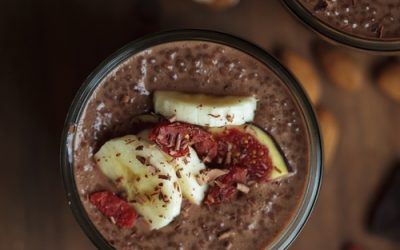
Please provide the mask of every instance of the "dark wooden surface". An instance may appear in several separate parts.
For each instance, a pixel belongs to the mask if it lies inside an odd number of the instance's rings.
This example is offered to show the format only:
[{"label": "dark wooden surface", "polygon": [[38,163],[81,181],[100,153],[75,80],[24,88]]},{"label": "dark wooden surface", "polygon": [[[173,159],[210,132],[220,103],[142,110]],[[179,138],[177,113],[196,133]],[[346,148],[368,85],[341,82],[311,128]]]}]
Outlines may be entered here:
[{"label": "dark wooden surface", "polygon": [[[0,249],[94,249],[73,218],[66,203],[59,171],[59,140],[64,118],[74,93],[93,68],[108,55],[126,43],[144,34],[162,29],[181,28],[207,28],[233,33],[254,42],[271,52],[278,46],[286,46],[310,56],[310,40],[318,39],[295,19],[280,5],[278,0],[269,1],[261,0],[243,1],[238,7],[222,12],[213,11],[185,0],[142,1],[132,0],[108,1],[104,0],[70,1],[28,0],[7,0],[0,2],[0,155],[2,172],[0,176]],[[339,121],[341,135],[338,150],[333,162],[325,174],[321,193],[313,214],[292,249],[339,249],[347,241],[357,242],[367,249],[400,249],[399,245],[373,235],[366,230],[365,224],[369,209],[393,161],[400,156],[400,104],[387,99],[370,80],[358,93],[348,93],[324,81],[322,103],[334,112]],[[360,61],[368,65],[387,59],[382,57],[359,54]]]}]

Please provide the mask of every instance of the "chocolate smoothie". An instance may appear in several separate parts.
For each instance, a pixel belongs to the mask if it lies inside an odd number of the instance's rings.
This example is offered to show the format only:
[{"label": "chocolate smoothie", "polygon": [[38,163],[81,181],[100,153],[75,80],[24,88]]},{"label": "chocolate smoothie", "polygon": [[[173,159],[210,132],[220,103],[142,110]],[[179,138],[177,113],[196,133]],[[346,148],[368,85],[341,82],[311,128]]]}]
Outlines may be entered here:
[{"label": "chocolate smoothie", "polygon": [[[155,46],[132,56],[115,68],[98,86],[88,102],[77,127],[74,148],[74,167],[77,189],[87,213],[95,226],[108,242],[118,249],[260,249],[269,245],[285,228],[296,212],[303,195],[308,174],[310,151],[307,131],[302,113],[286,85],[265,65],[245,53],[221,44],[199,41],[178,41]],[[258,100],[254,123],[272,135],[281,149],[290,167],[290,174],[281,179],[254,185],[247,194],[240,194],[237,199],[208,207],[194,205],[184,200],[181,213],[168,225],[158,230],[148,230],[140,216],[132,229],[121,229],[100,213],[88,200],[88,195],[95,191],[104,189],[117,192],[114,184],[103,175],[93,160],[93,156],[105,141],[115,137],[138,132],[132,124],[132,118],[136,115],[152,111],[152,94],[153,90],[171,90],[192,93],[201,93],[217,95],[256,96]]]},{"label": "chocolate smoothie", "polygon": [[344,1],[336,0],[298,0],[306,9],[323,22],[340,31],[357,37],[374,40],[400,40],[400,1],[396,0],[348,0]]}]

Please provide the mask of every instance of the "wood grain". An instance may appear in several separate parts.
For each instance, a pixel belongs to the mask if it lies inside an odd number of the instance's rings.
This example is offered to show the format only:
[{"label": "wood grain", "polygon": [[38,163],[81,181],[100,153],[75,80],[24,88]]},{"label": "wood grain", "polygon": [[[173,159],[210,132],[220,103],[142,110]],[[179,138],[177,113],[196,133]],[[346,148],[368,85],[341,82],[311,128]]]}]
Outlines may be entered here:
[{"label": "wood grain", "polygon": [[[75,222],[66,202],[59,171],[58,156],[59,140],[64,118],[74,93],[93,68],[102,60],[122,45],[144,34],[162,29],[181,28],[207,28],[233,33],[256,43],[271,53],[277,47],[286,46],[307,55],[313,61],[309,41],[321,40],[304,27],[284,9],[278,0],[268,1],[261,0],[243,1],[236,7],[222,12],[213,11],[187,0],[117,1],[93,0],[83,1],[9,0],[0,2],[0,96],[0,148],[3,172],[0,176],[0,196],[2,203],[0,207],[0,249],[95,249]],[[355,241],[368,249],[400,249],[399,245],[370,234],[365,227],[367,212],[393,160],[400,157],[400,104],[389,99],[381,93],[370,77],[362,89],[354,93],[348,93],[331,84],[321,75],[323,79],[323,105],[331,110],[338,119],[341,135],[336,156],[330,169],[326,171],[320,196],[310,220],[291,249],[339,249],[345,241]],[[367,67],[386,58],[361,54],[358,59]]]}]

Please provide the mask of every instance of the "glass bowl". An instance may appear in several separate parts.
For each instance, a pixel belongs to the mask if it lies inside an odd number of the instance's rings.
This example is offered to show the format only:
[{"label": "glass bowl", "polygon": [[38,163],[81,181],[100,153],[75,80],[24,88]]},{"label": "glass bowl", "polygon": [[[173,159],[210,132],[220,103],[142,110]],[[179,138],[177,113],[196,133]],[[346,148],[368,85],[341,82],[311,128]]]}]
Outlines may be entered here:
[{"label": "glass bowl", "polygon": [[96,68],[80,88],[73,101],[67,116],[61,142],[61,169],[68,203],[76,219],[90,240],[100,249],[113,249],[96,228],[88,216],[81,202],[75,181],[74,168],[74,150],[75,131],[74,127],[79,121],[85,106],[93,92],[105,77],[118,65],[134,54],[156,45],[167,42],[191,40],[214,42],[235,48],[248,54],[265,64],[287,85],[299,107],[305,121],[305,125],[308,132],[310,145],[310,161],[304,194],[297,210],[290,221],[280,235],[268,246],[272,249],[285,249],[291,244],[305,224],[314,206],[321,183],[322,169],[322,151],[320,134],[316,117],[313,109],[304,91],[295,78],[274,58],[262,49],[246,41],[236,37],[218,32],[201,30],[177,30],[150,35],[130,43],[113,54]]},{"label": "glass bowl", "polygon": [[324,38],[334,43],[341,44],[350,47],[371,52],[385,53],[385,52],[390,54],[396,52],[400,51],[400,39],[389,39],[383,40],[363,38],[347,33],[333,27],[322,21],[308,10],[297,0],[284,0],[283,2],[286,7],[292,13],[303,23],[319,34]]}]

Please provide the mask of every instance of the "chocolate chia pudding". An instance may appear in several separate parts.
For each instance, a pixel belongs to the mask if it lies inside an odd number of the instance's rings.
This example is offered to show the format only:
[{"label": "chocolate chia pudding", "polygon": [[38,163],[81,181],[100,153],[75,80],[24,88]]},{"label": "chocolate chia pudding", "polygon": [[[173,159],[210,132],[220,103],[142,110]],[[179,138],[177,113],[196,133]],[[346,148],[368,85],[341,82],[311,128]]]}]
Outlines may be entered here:
[{"label": "chocolate chia pudding", "polygon": [[[162,43],[146,49],[129,57],[117,66],[98,84],[82,109],[78,122],[68,130],[73,142],[73,171],[77,191],[88,217],[106,241],[116,249],[261,249],[270,245],[286,228],[297,213],[304,194],[310,172],[310,159],[313,158],[310,147],[310,138],[303,112],[290,90],[269,67],[244,52],[222,44],[204,41],[200,39]],[[157,230],[150,230],[143,219],[139,215],[133,228],[121,229],[96,209],[89,199],[90,194],[98,190],[108,190],[116,193],[121,192],[100,170],[92,157],[106,141],[119,136],[137,133],[137,126],[133,126],[133,116],[153,111],[152,93],[157,90],[170,90],[188,93],[199,93],[226,96],[255,96],[258,100],[254,123],[272,136],[285,158],[290,174],[282,178],[252,185],[248,193],[241,193],[233,200],[212,206],[194,205],[183,199],[181,212],[169,225]]]},{"label": "chocolate chia pudding", "polygon": [[306,9],[323,22],[336,29],[350,35],[366,39],[377,40],[399,40],[400,36],[400,2],[396,0],[348,0],[344,1],[336,0],[298,0]]}]

